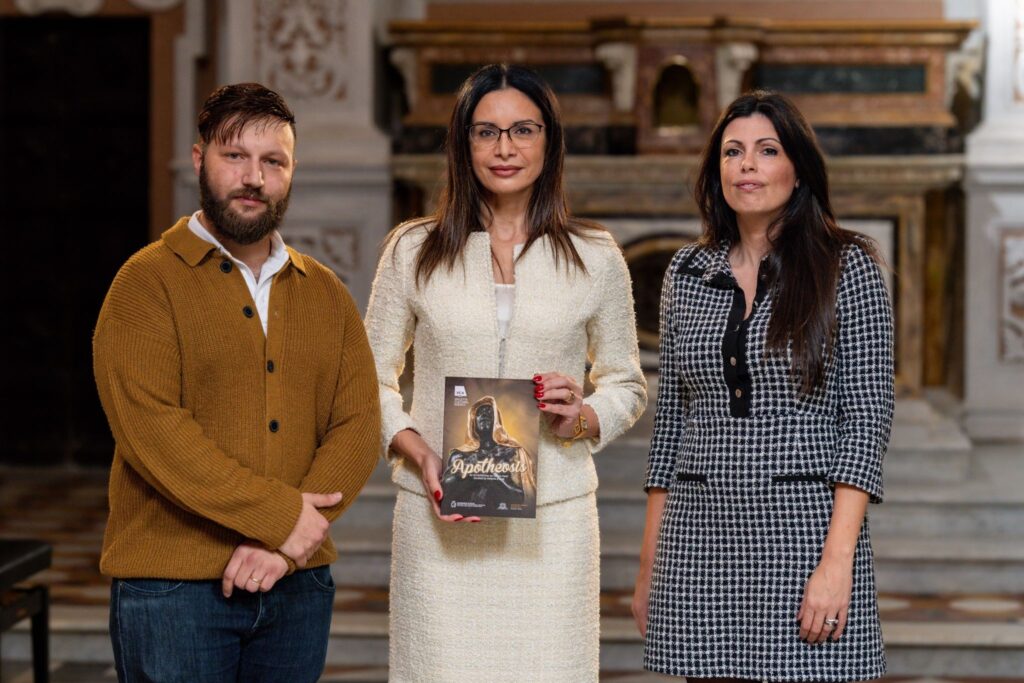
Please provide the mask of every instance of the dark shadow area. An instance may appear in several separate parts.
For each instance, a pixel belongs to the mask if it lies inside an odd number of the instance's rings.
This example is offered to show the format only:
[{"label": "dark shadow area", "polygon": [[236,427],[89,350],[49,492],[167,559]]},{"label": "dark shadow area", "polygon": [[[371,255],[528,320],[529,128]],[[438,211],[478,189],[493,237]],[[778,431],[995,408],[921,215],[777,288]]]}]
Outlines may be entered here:
[{"label": "dark shadow area", "polygon": [[106,465],[112,456],[112,440],[96,394],[91,369],[91,335],[104,295],[120,264],[148,241],[149,141],[149,20],[145,18],[36,18],[0,18],[0,148],[5,152],[0,168],[0,203],[3,207],[6,285],[0,289],[0,303],[7,319],[1,352],[7,366],[0,379],[5,406],[0,424],[0,464],[27,466],[74,465]]}]

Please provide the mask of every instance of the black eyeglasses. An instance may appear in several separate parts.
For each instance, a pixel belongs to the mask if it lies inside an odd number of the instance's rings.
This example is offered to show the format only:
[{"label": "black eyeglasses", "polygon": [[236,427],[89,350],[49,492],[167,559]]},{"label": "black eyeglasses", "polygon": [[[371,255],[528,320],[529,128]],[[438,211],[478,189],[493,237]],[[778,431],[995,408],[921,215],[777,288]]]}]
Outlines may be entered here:
[{"label": "black eyeglasses", "polygon": [[544,126],[540,124],[529,122],[519,122],[508,128],[500,128],[493,124],[487,123],[472,124],[467,127],[471,143],[479,148],[498,144],[502,134],[507,134],[511,143],[519,148],[526,148],[532,146],[539,138]]}]

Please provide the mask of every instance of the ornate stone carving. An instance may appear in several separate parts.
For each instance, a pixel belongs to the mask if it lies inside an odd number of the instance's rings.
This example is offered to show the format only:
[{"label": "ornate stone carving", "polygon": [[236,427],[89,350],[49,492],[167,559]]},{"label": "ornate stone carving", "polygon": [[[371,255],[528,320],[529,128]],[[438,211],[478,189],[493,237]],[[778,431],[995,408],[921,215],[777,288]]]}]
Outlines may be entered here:
[{"label": "ornate stone carving", "polygon": [[101,8],[104,0],[15,0],[15,6],[21,13],[32,15],[45,12],[64,11],[76,16],[85,16],[93,14]]},{"label": "ornate stone carving", "polygon": [[259,79],[288,98],[343,100],[347,91],[346,61],[348,46],[345,17],[347,0],[259,0],[257,4],[256,28],[257,35],[255,56],[258,61]]},{"label": "ornate stone carving", "polygon": [[634,105],[637,75],[637,49],[634,44],[626,43],[607,43],[598,46],[595,50],[595,56],[602,61],[611,74],[613,94],[613,101],[616,111],[623,112],[632,112]]},{"label": "ornate stone carving", "polygon": [[741,94],[743,76],[758,57],[758,50],[755,45],[748,43],[728,43],[717,47],[715,58],[718,90],[717,88],[719,108],[724,109]]},{"label": "ornate stone carving", "polygon": [[343,282],[348,282],[359,266],[359,229],[351,227],[331,226],[320,228],[313,227],[305,228],[293,227],[287,228],[284,236],[287,243],[302,253],[308,254],[333,270]]},{"label": "ornate stone carving", "polygon": [[404,90],[409,110],[415,109],[418,99],[418,61],[416,51],[409,47],[397,47],[390,52],[390,62],[397,68],[404,80]]},{"label": "ornate stone carving", "polygon": [[1008,362],[1024,363],[1024,228],[1003,230],[1002,237],[1000,269],[1001,307],[1000,322],[1001,360]]},{"label": "ornate stone carving", "polygon": [[945,103],[947,107],[951,106],[957,85],[973,100],[979,100],[981,95],[984,54],[983,46],[979,44],[949,55],[950,77],[951,82],[947,84],[945,96]]}]

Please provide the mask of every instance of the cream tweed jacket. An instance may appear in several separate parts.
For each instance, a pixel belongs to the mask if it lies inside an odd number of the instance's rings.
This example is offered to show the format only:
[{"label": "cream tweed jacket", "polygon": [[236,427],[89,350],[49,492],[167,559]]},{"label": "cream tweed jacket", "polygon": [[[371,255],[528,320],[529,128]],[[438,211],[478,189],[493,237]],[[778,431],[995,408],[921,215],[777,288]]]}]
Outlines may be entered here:
[{"label": "cream tweed jacket", "polygon": [[[559,371],[582,382],[589,361],[589,378],[595,389],[585,400],[599,417],[600,439],[578,440],[566,448],[542,425],[538,461],[538,506],[582,496],[597,490],[597,476],[591,456],[634,424],[646,406],[646,383],[640,367],[630,279],[622,253],[610,235],[598,233],[593,237],[572,239],[589,272],[568,268],[564,258],[556,270],[553,250],[547,238],[538,239],[517,261],[515,273],[515,302],[502,363],[489,233],[472,232],[464,251],[464,260],[449,271],[442,265],[424,285],[414,283],[415,257],[426,233],[425,226],[411,228],[399,241],[391,240],[381,256],[365,320],[379,380],[382,417],[382,453],[386,454],[394,435],[407,427],[416,430],[436,453],[441,452],[445,376],[528,378],[543,372]],[[393,482],[412,493],[425,495],[417,469],[402,457],[392,457]],[[410,343],[415,351],[412,411],[406,411],[398,387]]]}]

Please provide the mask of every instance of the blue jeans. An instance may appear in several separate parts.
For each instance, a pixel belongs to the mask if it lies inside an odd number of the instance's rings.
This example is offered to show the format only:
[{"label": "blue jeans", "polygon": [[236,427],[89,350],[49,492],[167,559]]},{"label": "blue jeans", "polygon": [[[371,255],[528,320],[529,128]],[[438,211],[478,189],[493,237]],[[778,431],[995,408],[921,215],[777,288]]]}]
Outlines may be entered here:
[{"label": "blue jeans", "polygon": [[271,591],[252,593],[235,588],[231,598],[223,598],[220,580],[188,581],[153,579],[114,579],[111,590],[110,629],[118,678],[121,683],[222,683],[249,682],[315,683],[324,669],[335,588],[328,565],[296,572],[278,581]]}]

